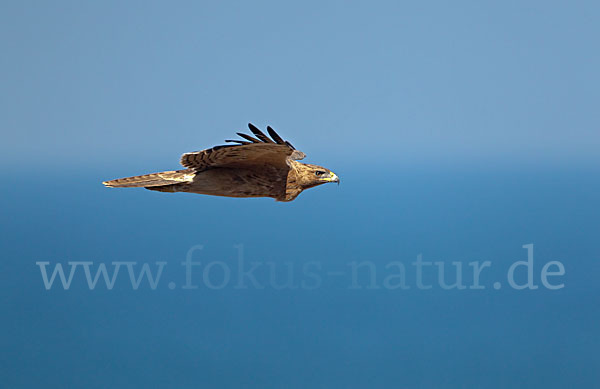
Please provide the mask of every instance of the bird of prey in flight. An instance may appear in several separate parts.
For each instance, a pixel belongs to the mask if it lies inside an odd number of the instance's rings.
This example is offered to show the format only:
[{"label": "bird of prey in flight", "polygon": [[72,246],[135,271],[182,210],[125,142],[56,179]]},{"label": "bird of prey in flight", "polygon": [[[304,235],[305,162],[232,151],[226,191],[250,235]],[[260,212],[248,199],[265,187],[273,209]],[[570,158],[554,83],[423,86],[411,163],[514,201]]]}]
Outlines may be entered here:
[{"label": "bird of prey in flight", "polygon": [[249,128],[255,137],[241,133],[237,134],[245,140],[225,140],[236,144],[223,145],[200,151],[183,154],[180,162],[187,169],[161,172],[106,181],[102,183],[108,187],[143,187],[150,190],[165,192],[182,192],[231,197],[271,197],[279,201],[292,201],[304,190],[326,183],[333,182],[339,183],[339,178],[331,170],[315,165],[297,162],[305,157],[304,153],[295,149],[290,142],[283,140],[271,127],[267,127],[270,138],[250,123]]}]

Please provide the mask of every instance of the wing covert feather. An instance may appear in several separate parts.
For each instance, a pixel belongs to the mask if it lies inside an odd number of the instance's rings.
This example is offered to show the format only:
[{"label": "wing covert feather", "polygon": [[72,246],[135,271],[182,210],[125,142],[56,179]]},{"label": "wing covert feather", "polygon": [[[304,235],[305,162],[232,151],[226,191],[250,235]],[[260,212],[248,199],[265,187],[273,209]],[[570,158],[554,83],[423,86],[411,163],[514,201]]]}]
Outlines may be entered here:
[{"label": "wing covert feather", "polygon": [[287,166],[287,159],[299,160],[305,157],[304,153],[290,148],[286,145],[259,143],[254,143],[250,144],[226,146],[227,147],[219,147],[191,153],[184,154],[181,158],[181,163],[184,167],[202,171],[212,168],[223,167],[247,167],[265,165],[273,165],[283,167]]}]

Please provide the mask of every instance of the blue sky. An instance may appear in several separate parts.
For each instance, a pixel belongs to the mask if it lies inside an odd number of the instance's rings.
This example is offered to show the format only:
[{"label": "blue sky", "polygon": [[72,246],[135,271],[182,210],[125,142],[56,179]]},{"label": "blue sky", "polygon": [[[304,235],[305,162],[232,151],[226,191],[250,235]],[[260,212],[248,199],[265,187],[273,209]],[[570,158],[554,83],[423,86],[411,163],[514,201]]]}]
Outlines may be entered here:
[{"label": "blue sky", "polygon": [[374,4],[350,2],[285,3],[277,2],[179,2],[176,6],[161,2],[39,2],[3,2],[0,13],[3,86],[1,96],[0,125],[4,130],[2,156],[4,165],[70,164],[95,165],[112,162],[137,164],[138,159],[174,163],[180,153],[220,143],[251,121],[262,127],[270,123],[314,159],[331,158],[360,164],[367,149],[378,148],[368,156],[376,163],[401,162],[520,164],[524,162],[597,164],[599,80],[600,55],[596,47],[598,7],[594,2],[519,2],[483,3],[477,2],[381,2]]},{"label": "blue sky", "polygon": [[[1,246],[0,275],[0,378],[9,387],[90,387],[423,388],[594,387],[600,380],[599,244],[600,53],[598,46],[600,7],[596,2],[295,2],[31,2],[0,2],[0,124]],[[271,199],[238,199],[103,188],[102,180],[177,168],[180,154],[210,147],[244,129],[249,121],[263,128],[269,124],[307,155],[307,162],[326,166],[341,176],[341,186],[327,185],[306,191],[291,203],[277,203]],[[491,261],[481,278],[485,290],[418,290],[411,274],[409,290],[349,289],[350,276],[326,277],[318,289],[184,289],[181,263],[192,246],[203,245],[193,260],[236,266],[236,245],[243,244],[247,262],[274,263],[284,275],[286,262],[300,269],[317,261],[325,272],[346,270],[350,261],[367,261],[376,267],[379,286],[390,262],[440,261],[450,270],[453,262]],[[111,291],[102,285],[91,291],[78,272],[69,291],[56,286],[46,291],[37,262],[68,265],[69,261],[90,261],[96,266],[116,261],[165,262],[165,273],[155,291],[146,284],[134,291],[124,276]],[[505,275],[512,262],[526,260],[525,244],[535,244],[535,284],[545,263],[561,260],[566,274],[553,278],[563,289],[512,290]],[[428,273],[428,283],[436,284],[436,274]]]}]

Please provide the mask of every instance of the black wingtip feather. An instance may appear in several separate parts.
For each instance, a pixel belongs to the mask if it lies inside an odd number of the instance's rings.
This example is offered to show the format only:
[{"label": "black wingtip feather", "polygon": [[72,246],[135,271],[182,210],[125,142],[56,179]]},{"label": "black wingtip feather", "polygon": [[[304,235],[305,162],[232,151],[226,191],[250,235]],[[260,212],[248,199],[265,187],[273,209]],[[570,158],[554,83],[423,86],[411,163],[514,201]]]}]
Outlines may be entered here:
[{"label": "black wingtip feather", "polygon": [[275,131],[272,127],[268,126],[267,125],[267,130],[272,139],[278,144],[285,144],[285,142]]},{"label": "black wingtip feather", "polygon": [[240,133],[238,133],[236,134],[243,138],[253,143],[263,143],[260,140],[246,134]]},{"label": "black wingtip feather", "polygon": [[261,140],[266,143],[274,143],[271,139],[267,137],[264,133],[251,123],[247,123],[249,128],[253,133],[255,135]]},{"label": "black wingtip feather", "polygon": [[244,141],[238,140],[225,140],[225,142],[232,143],[236,143],[240,144],[245,145],[253,143],[253,142]]},{"label": "black wingtip feather", "polygon": [[[246,145],[256,143],[269,143],[274,144],[287,145],[291,150],[296,150],[294,146],[288,141],[283,140],[271,126],[267,126],[267,131],[271,137],[270,138],[266,135],[259,129],[251,123],[248,123],[248,127],[257,138],[251,136],[240,132],[236,134],[246,140],[230,140],[232,139],[225,140],[225,142],[232,143],[236,143],[240,145]],[[225,145],[223,146],[218,146],[218,148],[236,146],[234,145]]]}]

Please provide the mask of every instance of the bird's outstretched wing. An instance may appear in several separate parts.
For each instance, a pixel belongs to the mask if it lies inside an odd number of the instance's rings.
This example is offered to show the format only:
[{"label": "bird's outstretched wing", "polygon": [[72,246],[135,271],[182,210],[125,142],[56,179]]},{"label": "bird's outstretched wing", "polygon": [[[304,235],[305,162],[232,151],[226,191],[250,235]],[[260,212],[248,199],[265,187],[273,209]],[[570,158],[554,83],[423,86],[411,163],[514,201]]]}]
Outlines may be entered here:
[{"label": "bird's outstretched wing", "polygon": [[246,140],[226,140],[226,142],[239,143],[235,145],[230,145],[216,146],[210,149],[194,152],[184,154],[181,158],[181,163],[184,167],[200,171],[221,167],[227,167],[250,168],[256,166],[272,165],[276,167],[286,168],[288,159],[299,160],[304,158],[305,154],[295,149],[288,141],[284,141],[271,127],[266,127],[271,139],[252,124],[248,124],[249,128],[256,137],[241,133],[237,134]]}]

